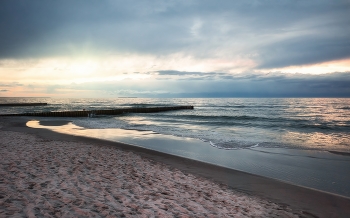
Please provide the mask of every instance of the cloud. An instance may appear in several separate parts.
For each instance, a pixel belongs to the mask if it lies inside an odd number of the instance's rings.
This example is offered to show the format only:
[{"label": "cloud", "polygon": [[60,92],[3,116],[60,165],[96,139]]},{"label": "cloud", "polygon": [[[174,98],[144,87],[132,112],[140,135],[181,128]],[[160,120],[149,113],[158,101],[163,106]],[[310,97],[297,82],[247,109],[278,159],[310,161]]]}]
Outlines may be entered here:
[{"label": "cloud", "polygon": [[[158,75],[167,75],[184,76],[192,75],[196,76],[200,76],[204,73],[202,72],[188,72],[184,71],[168,70],[163,70],[161,71],[157,71]],[[214,73],[205,73],[208,74],[216,74]]]},{"label": "cloud", "polygon": [[98,93],[102,96],[102,92],[114,96],[160,97],[350,97],[350,72],[334,73],[319,75],[295,74],[284,74],[276,72],[267,74],[255,73],[236,75],[231,75],[231,77],[213,79],[213,78],[193,80],[189,80],[175,79],[171,80],[155,79],[146,79],[142,81],[128,80],[104,82],[94,82],[78,84],[72,84],[68,86],[58,86],[56,91],[65,90],[83,91],[86,93]]},{"label": "cloud", "polygon": [[187,1],[183,0],[173,1],[155,0],[111,1],[107,0],[101,1],[86,0],[70,1],[66,0],[45,2],[37,0],[28,1],[22,0],[0,1],[0,20],[5,21],[0,23],[0,58],[6,59],[54,57],[69,56],[107,56],[113,54],[141,54],[159,56],[177,53],[201,59],[248,59],[257,63],[257,68],[272,68],[304,64],[316,63],[350,57],[349,40],[350,30],[349,1],[344,0],[334,1],[321,0],[305,1],[235,1],[223,0],[219,1],[199,0]]},{"label": "cloud", "polygon": [[17,87],[22,86],[24,85],[17,82],[13,82],[11,83],[0,83],[0,87]]},{"label": "cloud", "polygon": [[10,90],[0,90],[0,92],[8,92]]},{"label": "cloud", "polygon": [[[82,83],[60,84],[50,84],[43,82],[36,82],[17,86],[6,84],[0,84],[0,87],[16,87],[10,92],[1,91],[4,94],[8,93],[15,94],[14,89],[18,89],[18,96],[29,95],[41,96],[74,97],[123,97],[127,96],[144,97],[350,97],[350,72],[338,72],[318,75],[302,74],[287,74],[279,72],[262,73],[260,72],[246,72],[239,74],[227,74],[223,73],[218,76],[214,73],[208,73],[207,78],[204,72],[168,71],[154,77],[149,77],[137,80],[131,79],[103,81],[95,81]],[[171,79],[163,79],[169,77],[170,75]],[[1,90],[9,90],[5,88]]]},{"label": "cloud", "polygon": [[261,64],[257,68],[263,69],[264,68],[274,68],[290,66],[294,66],[310,64],[314,64],[331,60],[335,60],[342,59],[350,57],[350,40],[348,40],[350,34],[350,30],[347,35],[329,38],[324,36],[311,36],[300,38],[290,40],[281,42],[274,43],[273,45],[268,45],[261,49],[262,54],[264,52],[271,55],[261,55]]},{"label": "cloud", "polygon": [[203,80],[210,79],[221,78],[230,77],[229,74],[225,73],[207,72],[189,72],[185,71],[167,70],[162,70],[164,71],[151,72],[151,74],[156,74],[158,79],[169,79],[169,75],[172,78],[179,80]]}]

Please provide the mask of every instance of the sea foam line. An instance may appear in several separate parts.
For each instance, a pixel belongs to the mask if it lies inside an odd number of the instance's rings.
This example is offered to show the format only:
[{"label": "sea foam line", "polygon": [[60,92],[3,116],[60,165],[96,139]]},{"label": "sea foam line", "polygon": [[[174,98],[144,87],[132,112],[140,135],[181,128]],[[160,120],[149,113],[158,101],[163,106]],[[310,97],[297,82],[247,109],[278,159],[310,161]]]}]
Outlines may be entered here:
[{"label": "sea foam line", "polygon": [[257,143],[257,144],[250,147],[251,148],[255,148],[259,146],[259,143]]},{"label": "sea foam line", "polygon": [[211,141],[209,141],[210,145],[214,147],[219,149],[230,150],[237,150],[240,148],[227,148],[221,147],[215,144]]}]

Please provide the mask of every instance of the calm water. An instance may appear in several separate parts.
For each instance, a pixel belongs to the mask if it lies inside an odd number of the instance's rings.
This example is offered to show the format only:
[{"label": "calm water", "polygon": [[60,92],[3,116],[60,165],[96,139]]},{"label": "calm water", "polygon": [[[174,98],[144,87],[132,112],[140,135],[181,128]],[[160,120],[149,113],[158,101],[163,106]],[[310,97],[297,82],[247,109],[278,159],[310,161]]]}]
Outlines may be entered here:
[{"label": "calm water", "polygon": [[239,149],[252,147],[271,148],[294,148],[350,152],[350,98],[330,98],[326,99],[314,98],[278,98],[242,99],[238,98],[202,99],[153,99],[131,98],[103,99],[64,99],[42,98],[0,98],[0,103],[19,102],[46,102],[50,105],[38,107],[0,107],[0,114],[13,113],[20,113],[38,111],[53,111],[106,109],[128,107],[148,107],[182,105],[193,105],[196,109],[148,114],[127,114],[115,116],[104,116],[93,118],[69,118],[75,124],[82,127],[94,129],[119,128],[125,129],[148,130],[168,135],[193,138],[198,138],[214,147],[222,149]]}]

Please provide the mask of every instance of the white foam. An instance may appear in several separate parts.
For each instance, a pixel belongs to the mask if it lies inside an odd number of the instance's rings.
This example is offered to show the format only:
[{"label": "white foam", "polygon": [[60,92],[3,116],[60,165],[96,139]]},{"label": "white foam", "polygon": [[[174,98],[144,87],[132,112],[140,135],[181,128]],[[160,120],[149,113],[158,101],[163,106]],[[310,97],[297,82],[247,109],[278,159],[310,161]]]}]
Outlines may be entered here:
[{"label": "white foam", "polygon": [[230,150],[237,150],[240,148],[230,148],[222,147],[217,145],[211,141],[209,141],[210,145],[214,147],[219,149]]},{"label": "white foam", "polygon": [[250,147],[251,148],[255,148],[259,146],[259,143],[257,143],[257,144]]}]

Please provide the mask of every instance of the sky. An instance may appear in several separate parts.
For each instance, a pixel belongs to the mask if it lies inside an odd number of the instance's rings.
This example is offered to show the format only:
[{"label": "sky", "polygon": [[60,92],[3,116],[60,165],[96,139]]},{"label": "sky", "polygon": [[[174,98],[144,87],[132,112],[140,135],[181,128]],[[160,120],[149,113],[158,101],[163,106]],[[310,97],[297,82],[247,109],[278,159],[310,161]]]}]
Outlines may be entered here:
[{"label": "sky", "polygon": [[106,98],[131,97],[350,97],[350,0],[344,0],[214,0],[74,0],[47,1],[37,0],[1,0],[0,5],[0,97],[101,97]]}]

